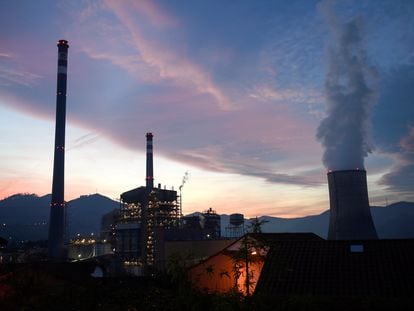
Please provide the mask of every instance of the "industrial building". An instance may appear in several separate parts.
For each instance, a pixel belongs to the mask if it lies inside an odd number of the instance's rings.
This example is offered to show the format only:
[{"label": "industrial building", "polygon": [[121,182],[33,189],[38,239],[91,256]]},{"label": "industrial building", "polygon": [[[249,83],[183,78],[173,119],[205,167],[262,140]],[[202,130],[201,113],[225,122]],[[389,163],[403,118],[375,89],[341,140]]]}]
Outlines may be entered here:
[{"label": "industrial building", "polygon": [[153,165],[153,133],[146,133],[146,185],[125,192],[120,195],[120,209],[118,215],[106,215],[105,235],[108,240],[113,239],[113,250],[125,264],[126,269],[140,275],[150,274],[154,269],[162,271],[165,267],[166,259],[165,244],[168,241],[215,240],[221,238],[220,217],[211,207],[199,216],[182,217],[180,197],[174,189],[161,188],[161,184],[154,188]]},{"label": "industrial building", "polygon": [[226,237],[233,238],[238,238],[244,235],[245,234],[244,215],[239,213],[235,213],[230,215],[229,224],[225,229],[226,233]]},{"label": "industrial building", "polygon": [[68,246],[68,259],[74,261],[78,261],[110,254],[112,253],[111,245],[105,239],[103,240],[93,234],[89,236],[83,236],[79,234],[70,240],[70,244]]},{"label": "industrial building", "polygon": [[156,266],[155,258],[160,252],[160,243],[171,229],[178,228],[180,219],[179,206],[177,203],[177,192],[173,190],[161,189],[160,186],[157,188],[140,187],[121,194],[121,200],[120,215],[115,227],[116,245],[115,247],[116,253],[129,262],[134,262],[138,265],[145,267],[152,268]]},{"label": "industrial building", "polygon": [[331,171],[327,174],[328,178],[330,205],[330,217],[328,239],[335,240],[378,239],[377,235],[370,211],[366,175],[366,170],[353,170]]}]

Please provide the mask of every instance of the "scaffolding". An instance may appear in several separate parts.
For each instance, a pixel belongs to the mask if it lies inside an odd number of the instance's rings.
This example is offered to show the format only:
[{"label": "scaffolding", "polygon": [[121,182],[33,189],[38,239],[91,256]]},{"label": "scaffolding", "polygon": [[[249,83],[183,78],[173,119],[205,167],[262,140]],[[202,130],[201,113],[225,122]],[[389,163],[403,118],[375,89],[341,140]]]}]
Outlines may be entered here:
[{"label": "scaffolding", "polygon": [[217,214],[215,210],[213,210],[210,206],[210,208],[203,212],[202,215],[202,221],[204,230],[206,230],[206,238],[211,239],[217,239],[221,237],[221,219],[220,215]]},{"label": "scaffolding", "polygon": [[162,229],[167,229],[178,228],[180,223],[180,209],[179,202],[176,191],[157,188],[149,189],[145,187],[140,187],[124,193],[121,196],[119,217],[116,226],[117,245],[116,252],[122,256],[124,260],[135,261],[142,263],[144,270],[155,266],[158,251],[164,238]]}]

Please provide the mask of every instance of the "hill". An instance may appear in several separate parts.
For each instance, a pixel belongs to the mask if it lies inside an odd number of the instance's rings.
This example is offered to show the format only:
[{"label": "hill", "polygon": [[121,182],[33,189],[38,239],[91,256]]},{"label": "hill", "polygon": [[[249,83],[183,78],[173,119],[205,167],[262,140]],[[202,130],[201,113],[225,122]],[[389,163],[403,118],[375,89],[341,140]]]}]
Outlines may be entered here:
[{"label": "hill", "polygon": [[[50,208],[50,202],[51,196],[47,195],[40,197],[34,194],[17,194],[0,201],[0,236],[14,239],[15,240],[40,240],[47,239],[48,229],[48,223]],[[67,202],[67,221],[68,237],[77,233],[84,234],[89,234],[92,232],[99,232],[100,228],[100,223],[102,215],[114,209],[119,207],[119,203],[104,196],[99,194],[94,194],[90,195],[84,195],[76,199]]]},{"label": "hill", "polygon": [[[17,194],[0,201],[0,236],[8,238],[23,240],[38,240],[47,239],[50,199],[50,195],[40,196],[33,194]],[[83,234],[97,233],[100,229],[101,216],[119,207],[119,203],[109,198],[99,194],[84,195],[67,203],[67,222],[68,236],[73,236],[78,233]],[[371,211],[379,238],[414,238],[414,202],[398,202],[385,207],[372,206]],[[329,210],[320,214],[297,218],[282,218],[267,216],[262,216],[258,219],[266,221],[262,227],[264,232],[312,232],[326,239],[329,225]],[[229,215],[221,215],[221,223],[222,235],[226,233],[225,229],[229,221]]]},{"label": "hill", "polygon": [[[414,238],[414,226],[412,225],[414,222],[414,202],[398,202],[385,207],[371,206],[371,212],[373,219],[379,238],[385,239],[390,238]],[[267,216],[263,216],[258,219],[268,221],[262,226],[263,232],[312,232],[324,238],[327,238],[329,223],[329,211],[326,211],[318,215],[287,219]]]}]

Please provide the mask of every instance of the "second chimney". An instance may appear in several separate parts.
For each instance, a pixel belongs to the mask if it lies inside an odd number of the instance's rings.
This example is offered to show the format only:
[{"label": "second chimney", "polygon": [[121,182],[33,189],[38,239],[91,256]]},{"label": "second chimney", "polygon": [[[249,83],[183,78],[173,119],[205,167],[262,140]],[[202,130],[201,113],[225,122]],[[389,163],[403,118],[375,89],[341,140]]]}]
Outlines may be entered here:
[{"label": "second chimney", "polygon": [[153,168],[153,134],[149,132],[149,133],[146,134],[146,139],[147,143],[146,148],[146,188],[149,189],[153,189],[154,185]]}]

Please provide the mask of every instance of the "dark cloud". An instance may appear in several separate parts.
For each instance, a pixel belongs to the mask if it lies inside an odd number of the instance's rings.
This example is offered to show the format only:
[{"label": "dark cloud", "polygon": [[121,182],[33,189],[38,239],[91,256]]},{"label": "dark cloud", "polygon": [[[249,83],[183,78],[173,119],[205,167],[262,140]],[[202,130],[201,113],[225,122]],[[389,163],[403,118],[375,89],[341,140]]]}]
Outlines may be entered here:
[{"label": "dark cloud", "polygon": [[414,199],[414,128],[411,128],[410,132],[406,137],[401,140],[400,147],[400,153],[395,154],[397,161],[396,165],[392,167],[391,172],[383,176],[383,177],[380,181],[380,183],[387,186],[392,190],[405,195],[408,195],[409,198]]},{"label": "dark cloud", "polygon": [[374,107],[373,114],[373,133],[376,146],[380,149],[386,152],[398,152],[400,148],[400,142],[403,137],[407,135],[407,130],[414,125],[414,65],[404,65],[393,69],[389,72],[382,75],[380,83],[378,104]]}]

